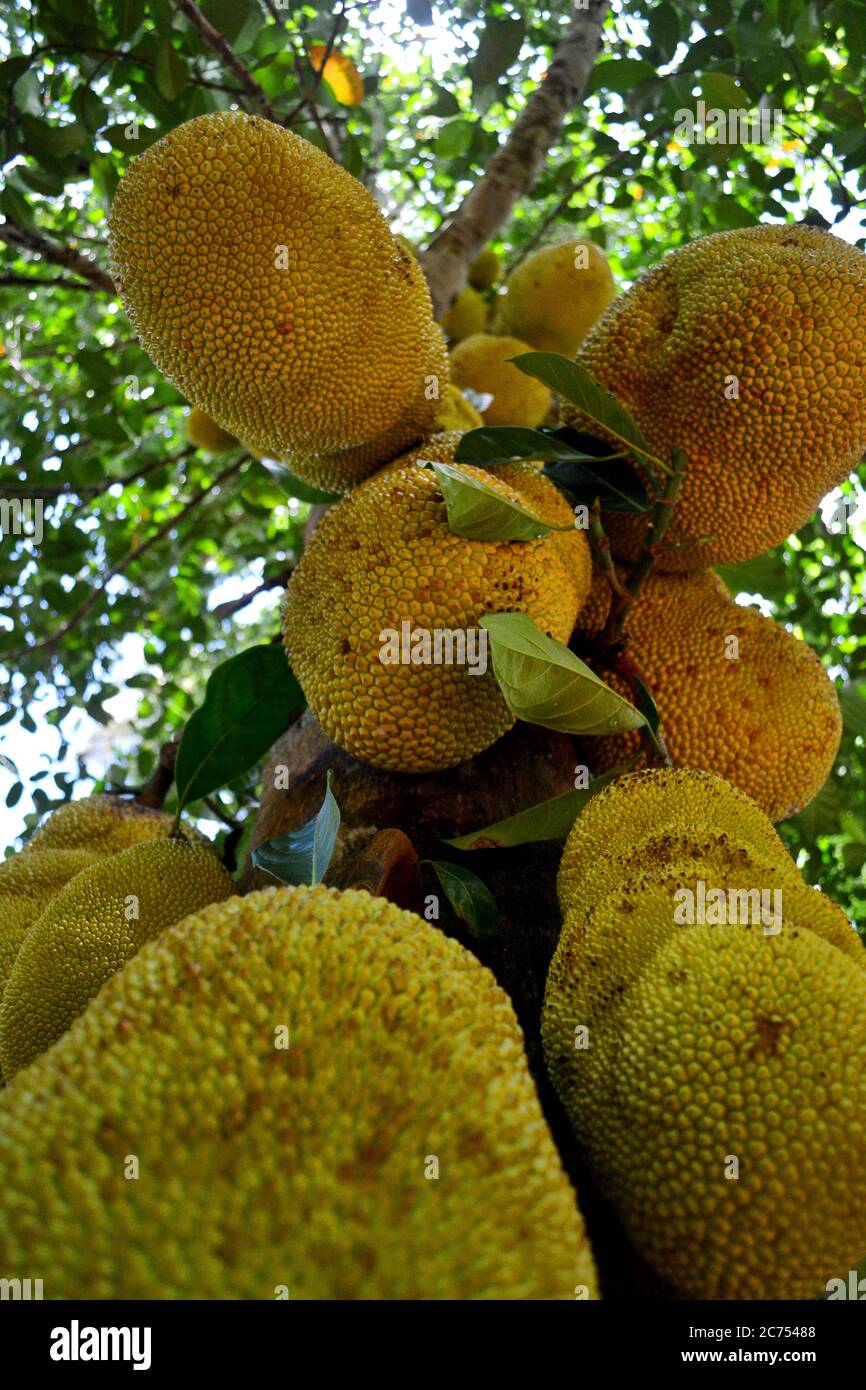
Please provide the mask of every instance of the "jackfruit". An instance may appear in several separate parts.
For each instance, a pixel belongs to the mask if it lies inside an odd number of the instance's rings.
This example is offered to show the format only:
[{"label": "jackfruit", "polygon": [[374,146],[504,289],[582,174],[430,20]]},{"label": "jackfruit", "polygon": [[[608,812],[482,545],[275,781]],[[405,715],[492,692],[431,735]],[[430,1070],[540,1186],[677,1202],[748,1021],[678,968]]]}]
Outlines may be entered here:
[{"label": "jackfruit", "polygon": [[507,277],[503,292],[495,301],[492,326],[494,333],[516,337],[538,349],[573,356],[590,329],[615,297],[616,286],[605,255],[593,242],[581,238],[541,248],[527,256]]},{"label": "jackfruit", "polygon": [[441,326],[450,341],[458,343],[469,336],[483,332],[487,319],[487,304],[471,286],[464,286],[458,293],[452,304],[442,316]]},{"label": "jackfruit", "polygon": [[575,1046],[575,1025],[586,1022],[579,993],[593,991],[584,973],[553,975],[545,998],[543,1032],[548,1067],[592,1167],[635,1246],[683,1295],[701,1298],[811,1298],[823,1293],[828,1278],[855,1266],[866,1244],[866,1197],[861,1180],[866,1151],[866,977],[850,958],[811,931],[787,922],[779,935],[765,935],[760,927],[697,925],[669,935],[672,904],[636,896],[629,902],[628,931],[655,915],[662,942],[616,999],[595,998],[599,1026],[589,1025],[589,1046]]},{"label": "jackfruit", "polygon": [[480,427],[484,424],[484,418],[464,395],[456,385],[449,384],[443,396],[435,422],[436,432],[460,431],[464,432]]},{"label": "jackfruit", "polygon": [[[167,836],[171,831],[174,818],[128,799],[105,793],[68,803],[54,810],[21,851],[0,863],[0,999],[26,932],[52,898],[78,873],[103,857],[155,836]],[[188,831],[193,838],[202,839],[196,831]]]},{"label": "jackfruit", "polygon": [[574,823],[566,841],[557,878],[558,898],[564,915],[583,902],[594,903],[594,893],[586,885],[602,869],[599,860],[615,869],[621,861],[625,862],[632,846],[653,835],[712,832],[729,836],[732,842],[772,863],[788,866],[793,862],[771,821],[749,796],[714,773],[693,769],[659,768],[629,773],[616,778],[592,797]]},{"label": "jackfruit", "polygon": [[[322,728],[335,743],[360,760],[396,771],[427,772],[458,765],[491,745],[514,724],[480,642],[471,660],[480,618],[488,613],[524,611],[549,635],[566,642],[590,582],[589,549],[585,534],[575,528],[526,542],[484,542],[452,533],[436,476],[424,461],[451,462],[460,434],[440,434],[371,478],[324,515],[290,581],[283,608],[283,632],[290,663]],[[466,467],[466,471],[555,526],[575,521],[567,501],[533,464],[518,463],[487,470]]]},{"label": "jackfruit", "polygon": [[210,849],[174,837],[142,842],[82,870],[57,894],[25,934],[10,974],[0,1005],[0,1067],[6,1081],[63,1034],[111,975],[122,967],[146,942],[193,911],[230,896],[235,891],[231,878]]},{"label": "jackfruit", "polygon": [[[675,444],[689,456],[684,482],[656,565],[678,572],[752,558],[781,541],[809,518],[824,495],[851,472],[866,448],[866,257],[861,250],[813,226],[760,226],[709,235],[669,254],[620,297],[588,337],[576,359],[634,415],[648,446],[668,464]],[[632,560],[645,528],[645,518],[613,512],[603,519],[616,554]],[[597,435],[600,431],[569,403],[563,405],[563,421]],[[702,537],[713,537],[709,544],[687,544]]]},{"label": "jackfruit", "polygon": [[228,111],[196,117],[163,137],[132,162],[118,189],[112,206],[109,241],[112,269],[126,309],[148,354],[189,400],[257,453],[286,462],[297,476],[326,490],[345,490],[428,434],[447,380],[447,359],[441,334],[434,324],[427,285],[417,261],[397,244],[372,197],[360,183],[310,143],[268,120]]},{"label": "jackfruit", "polygon": [[[576,1291],[596,1296],[593,1262],[575,1200],[542,1115],[510,1001],[491,975],[466,949],[417,917],[367,893],[301,887],[264,890],[211,907],[161,934],[110,980],[69,1032],[0,1095],[0,1168],[3,1172],[0,1274],[44,1270],[44,1297],[116,1299],[574,1299]],[[130,1154],[138,1160],[139,1181],[126,1181]]]},{"label": "jackfruit", "polygon": [[499,277],[500,269],[499,259],[496,252],[492,248],[486,247],[478,254],[469,266],[468,275],[469,284],[477,290],[484,290],[493,286]]},{"label": "jackfruit", "polygon": [[196,447],[212,453],[223,453],[238,447],[239,442],[235,437],[224,430],[213,420],[197,407],[193,407],[187,418],[186,425],[187,436]]},{"label": "jackfruit", "polygon": [[[829,776],[840,744],[842,720],[836,690],[814,650],[773,620],[733,602],[721,579],[710,572],[691,575],[652,574],[631,606],[624,625],[628,656],[636,662],[657,704],[669,753],[675,765],[712,770],[742,789],[775,821],[783,820],[808,805]],[[639,745],[639,739],[628,733],[587,741],[587,758],[598,773],[619,766]],[[628,694],[624,681],[598,667],[599,674],[618,692]]]},{"label": "jackfruit", "polygon": [[493,396],[493,400],[482,412],[485,423],[490,426],[509,425],[535,427],[543,423],[551,404],[551,391],[544,383],[524,373],[509,360],[514,357],[532,350],[528,344],[511,337],[500,337],[479,333],[464,339],[451,352],[451,377],[457,386]]}]

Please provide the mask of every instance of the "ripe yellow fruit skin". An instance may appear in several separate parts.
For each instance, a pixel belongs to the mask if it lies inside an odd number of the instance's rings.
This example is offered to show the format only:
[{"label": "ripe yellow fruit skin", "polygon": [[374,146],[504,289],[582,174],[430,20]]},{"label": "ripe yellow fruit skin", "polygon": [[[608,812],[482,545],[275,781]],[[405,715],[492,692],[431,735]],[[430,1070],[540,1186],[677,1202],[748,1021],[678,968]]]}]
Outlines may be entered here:
[{"label": "ripe yellow fruit skin", "polygon": [[443,315],[441,325],[449,340],[456,343],[470,336],[483,332],[487,319],[487,304],[479,294],[470,286],[464,286],[458,293],[453,303]]},{"label": "ripe yellow fruit skin", "polygon": [[449,384],[443,396],[435,422],[436,432],[460,431],[464,432],[480,427],[484,424],[484,418],[480,413],[454,384]]},{"label": "ripe yellow fruit skin", "polygon": [[512,337],[497,337],[486,334],[476,334],[462,340],[451,352],[451,376],[457,386],[493,396],[492,403],[482,412],[485,424],[493,426],[508,425],[536,427],[544,421],[551,404],[551,392],[544,383],[523,372],[508,359],[532,350],[529,344]]},{"label": "ripe yellow fruit skin", "polygon": [[492,248],[488,247],[482,250],[469,266],[468,279],[471,286],[479,290],[484,290],[493,286],[499,277],[500,267],[498,255]]},{"label": "ripe yellow fruit skin", "polygon": [[64,1033],[111,975],[122,967],[146,942],[193,911],[226,898],[234,892],[233,881],[215,856],[205,847],[178,839],[163,838],[140,843],[85,868],[56,895],[27,931],[12,968],[0,1005],[0,1066],[7,1081]]},{"label": "ripe yellow fruit skin", "polygon": [[196,447],[212,453],[223,453],[239,446],[239,442],[235,437],[224,430],[198,407],[193,407],[187,418],[186,427],[188,438]]},{"label": "ripe yellow fruit skin", "polygon": [[[574,1299],[578,1284],[595,1296],[595,1273],[579,1212],[542,1115],[510,1002],[492,975],[460,945],[418,918],[366,893],[318,888],[271,889],[211,907],[163,933],[112,979],[68,1033],[0,1095],[0,1164],[3,1174],[0,1270],[43,1269],[45,1298],[272,1299],[281,1285],[292,1299]],[[141,1181],[126,1181],[123,1166],[129,1153],[139,1158]],[[439,1180],[424,1176],[431,1156],[439,1161]]]},{"label": "ripe yellow fruit skin", "polygon": [[[775,938],[757,928],[693,926],[661,944],[626,991],[611,1006],[596,998],[600,1022],[584,1051],[574,1047],[574,1023],[583,1020],[573,989],[577,977],[551,982],[546,996],[543,1029],[548,1066],[593,1168],[637,1249],[683,1294],[702,1299],[812,1298],[821,1295],[829,1278],[857,1265],[866,1231],[866,1196],[861,1179],[866,1151],[866,978],[848,957],[812,932],[789,925]],[[631,901],[633,914],[641,915],[645,905],[639,897]],[[733,1158],[739,1163],[738,1177],[731,1177]]]},{"label": "ripe yellow fruit skin", "polygon": [[[665,738],[674,765],[712,770],[742,789],[775,821],[781,821],[807,806],[829,776],[839,747],[842,727],[837,692],[815,651],[771,619],[734,603],[721,580],[711,572],[685,576],[651,575],[629,612],[625,625],[629,653],[641,669],[661,715]],[[587,757],[598,772],[612,769],[637,748],[640,739],[627,734],[587,740]],[[627,693],[619,677],[601,673],[614,689]],[[734,636],[738,642],[738,658],[726,656]]]},{"label": "ripe yellow fruit skin", "polygon": [[732,842],[770,862],[793,867],[793,862],[771,821],[749,796],[716,774],[696,769],[662,768],[637,771],[620,776],[593,796],[576,820],[565,843],[556,885],[563,916],[582,903],[595,901],[592,880],[611,887],[616,880],[601,878],[600,859],[615,871],[618,864],[626,861],[634,845],[650,837],[692,831],[696,836],[706,832],[729,836]]},{"label": "ripe yellow fruit skin", "polygon": [[435,331],[427,286],[417,261],[396,242],[374,201],[361,184],[310,143],[271,122],[238,113],[215,113],[191,119],[161,139],[131,164],[115,195],[110,222],[110,261],[125,306],[147,353],[193,404],[258,453],[287,461],[298,476],[322,488],[344,491],[429,432],[438,402],[427,378],[438,377],[440,395],[447,381],[447,360],[441,334]]},{"label": "ripe yellow fruit skin", "polygon": [[[668,464],[674,444],[688,453],[687,472],[665,540],[679,543],[659,554],[659,567],[679,572],[748,559],[775,545],[806,522],[823,496],[854,469],[866,446],[866,255],[828,232],[809,227],[761,226],[709,235],[671,253],[616,302],[585,341],[577,360],[633,413],[648,445]],[[632,560],[646,524],[639,518],[610,513],[604,521],[616,553]],[[564,405],[564,422],[598,433],[574,406]],[[727,399],[725,391],[736,377],[739,399]],[[714,537],[710,544],[683,544],[698,537]]]},{"label": "ripe yellow fruit skin", "polygon": [[[125,798],[103,794],[73,801],[54,810],[21,851],[0,863],[0,999],[26,931],[53,896],[78,873],[99,859],[143,840],[171,833],[172,817]],[[193,838],[200,839],[198,832],[188,831]]]},{"label": "ripe yellow fruit skin", "polygon": [[[485,543],[452,533],[435,474],[423,461],[451,462],[460,434],[440,434],[367,481],[323,516],[288,586],[283,613],[283,632],[290,663],[321,726],[333,741],[360,760],[396,771],[427,772],[458,765],[491,745],[515,723],[500,693],[489,659],[485,674],[472,675],[467,665],[382,664],[380,656],[386,629],[401,634],[403,621],[429,631],[473,629],[486,613],[524,611],[549,635],[566,642],[590,582],[589,546],[583,531],[551,532],[538,541]],[[490,470],[466,469],[554,525],[575,520],[565,499],[534,465],[521,463]]]},{"label": "ripe yellow fruit skin", "polygon": [[573,356],[589,331],[616,295],[616,286],[605,255],[595,244],[584,239],[577,239],[542,248],[530,254],[507,277],[503,293],[495,302],[493,328],[497,334],[513,336],[539,349]]}]

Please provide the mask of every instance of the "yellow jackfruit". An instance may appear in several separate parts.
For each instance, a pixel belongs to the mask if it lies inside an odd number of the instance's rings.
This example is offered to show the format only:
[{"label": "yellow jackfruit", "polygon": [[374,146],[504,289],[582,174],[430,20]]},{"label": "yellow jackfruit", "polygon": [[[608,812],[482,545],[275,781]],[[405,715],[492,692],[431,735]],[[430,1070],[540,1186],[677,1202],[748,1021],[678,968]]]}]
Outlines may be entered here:
[{"label": "yellow jackfruit", "polygon": [[238,447],[239,442],[235,437],[224,430],[213,420],[200,409],[194,406],[187,417],[186,428],[188,438],[196,447],[212,453],[223,453]]},{"label": "yellow jackfruit", "polygon": [[[824,231],[808,226],[756,226],[707,236],[669,254],[620,297],[582,346],[577,360],[632,412],[648,445],[668,464],[675,444],[689,455],[686,475],[666,538],[677,545],[660,550],[658,568],[680,571],[739,561],[758,555],[801,526],[816,509],[821,498],[853,469],[866,448],[866,257],[861,250]],[[610,513],[604,521],[616,553],[632,559],[646,524],[640,517]],[[563,406],[564,422],[599,433],[574,406]],[[686,544],[699,537],[712,537],[710,544]]]},{"label": "yellow jackfruit", "polygon": [[480,427],[484,424],[484,418],[464,395],[456,385],[449,384],[444,394],[434,423],[437,432],[459,431],[464,432]]},{"label": "yellow jackfruit", "polygon": [[[211,907],[163,933],[111,980],[65,1036],[0,1095],[0,1169],[3,1173],[0,1276],[43,1270],[45,1298],[115,1299],[565,1299],[596,1295],[593,1262],[575,1200],[542,1115],[509,999],[468,950],[418,918],[366,893],[319,888],[269,889]],[[141,1181],[125,1180],[129,1154],[139,1158]]]},{"label": "yellow jackfruit", "polygon": [[471,286],[464,286],[458,293],[453,303],[442,316],[441,327],[451,341],[457,343],[470,336],[483,332],[487,319],[487,304]]},{"label": "yellow jackfruit", "polygon": [[213,853],[202,845],[167,837],[137,844],[81,871],[57,894],[29,929],[22,942],[0,1003],[0,1068],[6,1081],[65,1032],[109,977],[135,955],[143,944],[188,914],[234,893],[233,881]]},{"label": "yellow jackfruit", "polygon": [[510,359],[532,350],[528,344],[512,337],[500,337],[479,333],[464,339],[451,352],[451,377],[457,386],[493,396],[493,400],[482,412],[485,424],[493,426],[508,425],[535,427],[543,423],[551,404],[551,391],[544,383],[522,372]]},{"label": "yellow jackfruit", "polygon": [[[675,765],[714,771],[745,791],[776,822],[806,807],[830,775],[841,738],[841,718],[836,690],[815,652],[778,623],[732,601],[722,581],[711,572],[691,575],[652,574],[630,609],[624,626],[628,654],[637,664],[658,706],[668,750]],[[616,767],[639,746],[639,739],[628,733],[586,741],[587,757],[598,772]],[[620,677],[598,670],[613,688],[626,695],[627,689]]]},{"label": "yellow jackfruit", "polygon": [[[284,604],[283,630],[290,663],[323,730],[342,748],[363,761],[392,770],[424,772],[454,766],[487,748],[515,724],[481,646],[476,647],[479,619],[487,613],[525,611],[549,635],[566,642],[590,582],[589,549],[584,532],[574,528],[527,542],[484,542],[452,533],[436,476],[424,461],[451,462],[460,434],[440,434],[375,475],[324,515],[291,579]],[[562,495],[532,464],[520,463],[489,470],[466,468],[467,472],[554,525],[573,523],[573,514]]]},{"label": "yellow jackfruit", "polygon": [[215,113],[188,120],[132,162],[115,195],[110,222],[110,262],[127,311],[153,361],[193,403],[256,452],[286,461],[297,476],[328,490],[345,490],[428,434],[448,375],[443,337],[434,324],[426,282],[417,261],[397,244],[372,197],[363,186],[313,145],[272,122],[240,113]]},{"label": "yellow jackfruit", "polygon": [[[787,923],[778,935],[766,935],[760,927],[695,925],[663,940],[616,999],[596,997],[599,1025],[588,1024],[589,1046],[575,1047],[575,1025],[586,1022],[579,993],[592,991],[585,972],[552,977],[545,1000],[543,1031],[548,1066],[587,1156],[634,1244],[680,1292],[697,1298],[810,1298],[822,1294],[829,1278],[856,1266],[866,1243],[866,1196],[860,1179],[866,1154],[866,977],[850,958],[809,930]],[[635,896],[629,901],[628,930],[656,918],[660,938],[669,927],[672,903]]]},{"label": "yellow jackfruit", "polygon": [[583,238],[543,247],[529,255],[507,276],[503,292],[494,303],[493,332],[516,337],[538,349],[573,356],[590,329],[615,297],[616,287],[606,257],[599,247]]},{"label": "yellow jackfruit", "polygon": [[[104,793],[68,803],[54,810],[21,851],[0,863],[0,998],[26,932],[52,898],[78,873],[106,855],[110,855],[141,841],[170,834],[174,818],[126,798]],[[188,831],[192,838],[201,839],[196,831]]]},{"label": "yellow jackfruit", "polygon": [[500,269],[499,259],[496,252],[492,248],[486,247],[478,254],[469,266],[468,279],[471,286],[479,290],[484,290],[493,286],[499,277]]},{"label": "yellow jackfruit", "polygon": [[767,860],[785,866],[794,863],[770,820],[748,795],[714,773],[693,769],[661,768],[629,773],[615,779],[592,797],[572,826],[564,848],[556,885],[563,915],[582,903],[594,903],[595,892],[590,885],[594,875],[602,890],[616,883],[603,875],[608,864],[615,875],[619,862],[625,863],[633,845],[655,835],[710,832],[729,836],[732,844],[740,845]]}]

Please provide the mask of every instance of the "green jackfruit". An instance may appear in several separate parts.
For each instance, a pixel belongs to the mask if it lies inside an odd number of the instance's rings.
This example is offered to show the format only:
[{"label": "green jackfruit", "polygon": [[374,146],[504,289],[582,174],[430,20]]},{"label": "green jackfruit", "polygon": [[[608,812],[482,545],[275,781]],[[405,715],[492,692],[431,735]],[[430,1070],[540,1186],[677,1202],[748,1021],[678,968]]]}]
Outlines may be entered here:
[{"label": "green jackfruit", "polygon": [[[698,925],[671,937],[651,955],[629,989],[601,1015],[601,1027],[589,1026],[589,1047],[575,1048],[574,1024],[583,1020],[578,1001],[555,984],[545,1002],[544,1039],[549,1068],[592,1166],[634,1244],[679,1291],[691,1297],[741,1299],[819,1297],[831,1277],[855,1267],[866,1246],[866,1191],[861,1183],[866,1151],[866,977],[847,956],[808,930],[788,926],[776,937],[755,928]],[[641,899],[633,899],[633,911],[644,912]]]},{"label": "green jackfruit", "polygon": [[[464,947],[413,915],[367,893],[320,888],[274,888],[211,907],[161,934],[110,980],[70,1031],[0,1095],[1,1276],[39,1268],[46,1298],[349,1299],[575,1299],[576,1290],[595,1296],[594,1268],[579,1212],[541,1112],[511,1004],[490,973]],[[140,1181],[127,1181],[128,1155],[138,1158]]]},{"label": "green jackfruit", "polygon": [[492,326],[495,333],[518,338],[538,349],[573,356],[590,329],[615,297],[616,286],[605,255],[599,247],[584,238],[543,247],[527,256],[507,277],[503,293],[495,300]]},{"label": "green jackfruit", "polygon": [[[174,818],[127,798],[111,795],[96,795],[65,804],[52,812],[23,849],[0,863],[0,999],[26,931],[54,896],[80,871],[103,857],[155,836],[167,836],[171,830]],[[192,838],[201,839],[197,832],[189,831]]]},{"label": "green jackfruit", "polygon": [[205,847],[175,838],[145,841],[99,861],[77,874],[32,923],[21,944],[0,1003],[0,1067],[6,1081],[65,1032],[110,975],[122,967],[145,943],[192,911],[228,897],[235,891],[231,878],[215,856]]},{"label": "green jackfruit", "polygon": [[458,293],[453,303],[443,315],[440,325],[451,342],[459,342],[468,337],[483,332],[487,318],[487,305],[483,298],[470,286],[464,286]]}]

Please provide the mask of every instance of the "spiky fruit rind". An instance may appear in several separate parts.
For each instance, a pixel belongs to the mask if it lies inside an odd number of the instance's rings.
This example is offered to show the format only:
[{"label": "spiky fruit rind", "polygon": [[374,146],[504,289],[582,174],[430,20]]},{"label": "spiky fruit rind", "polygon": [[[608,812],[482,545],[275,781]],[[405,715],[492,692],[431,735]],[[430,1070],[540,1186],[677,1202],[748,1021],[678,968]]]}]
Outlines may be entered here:
[{"label": "spiky fruit rind", "polygon": [[[749,796],[714,773],[695,769],[660,768],[629,773],[614,780],[592,797],[575,822],[566,841],[556,884],[563,916],[584,903],[592,904],[598,892],[613,884],[605,875],[608,865],[615,872],[618,861],[626,861],[636,843],[648,837],[687,831],[729,834],[731,842],[787,869],[793,863],[771,821]],[[592,886],[593,875],[598,888]]]},{"label": "spiky fruit rind", "polygon": [[287,461],[298,476],[325,489],[344,490],[425,435],[433,423],[438,397],[428,378],[436,376],[440,394],[448,378],[442,335],[434,333],[429,293],[417,260],[396,243],[374,200],[360,183],[310,143],[269,120],[228,112],[195,117],[164,136],[131,164],[115,195],[110,222],[110,261],[125,306],[146,351],[191,402],[258,453]]},{"label": "spiky fruit rind", "polygon": [[513,336],[530,344],[537,349],[573,356],[589,331],[614,298],[616,287],[606,257],[599,247],[585,239],[576,239],[541,248],[526,257],[507,277],[503,293],[495,301],[493,324],[495,333]]},{"label": "spiky fruit rind", "polygon": [[[290,663],[322,728],[341,748],[365,762],[397,771],[430,772],[462,763],[492,744],[514,724],[489,663],[483,674],[473,674],[469,664],[382,663],[386,634],[402,636],[404,623],[430,633],[469,633],[486,613],[524,611],[549,635],[567,642],[590,579],[589,547],[582,531],[550,532],[540,540],[515,542],[470,540],[451,531],[436,476],[424,461],[451,462],[460,434],[439,434],[368,480],[323,517],[290,581],[284,605],[283,630]],[[465,471],[552,524],[567,525],[575,519],[564,497],[532,464],[517,463],[488,471],[470,468]]]},{"label": "spiky fruit rind", "polygon": [[[710,572],[684,576],[652,575],[630,608],[624,628],[629,654],[643,673],[659,711],[669,752],[675,765],[711,770],[745,791],[775,821],[781,821],[806,807],[830,775],[841,739],[842,723],[837,692],[816,652],[780,624],[754,610],[734,603],[721,580]],[[592,766],[599,772],[614,768],[638,748],[639,739],[629,733],[594,739],[586,751]],[[603,677],[624,696],[628,689],[617,675]]]},{"label": "spiky fruit rind", "polygon": [[548,1066],[594,1169],[637,1248],[682,1292],[698,1298],[814,1298],[824,1292],[828,1279],[855,1266],[863,1251],[866,1199],[860,1177],[866,1157],[866,979],[849,958],[813,933],[792,926],[777,936],[765,936],[760,928],[703,926],[686,929],[654,952],[608,1023],[615,1038],[607,1047],[575,1049],[573,1003],[559,983],[547,990],[543,1030]]},{"label": "spiky fruit rind", "polygon": [[[670,253],[614,303],[584,342],[577,360],[633,413],[647,443],[667,464],[674,444],[685,450],[688,462],[681,492],[657,564],[661,568],[680,571],[748,559],[777,544],[809,518],[823,496],[852,472],[866,447],[866,256],[861,249],[812,226],[761,226],[708,235]],[[633,560],[645,527],[645,519],[611,512],[604,522],[616,553]],[[564,404],[563,420],[595,434],[599,431],[575,406]]]},{"label": "spiky fruit rind", "polygon": [[[420,919],[366,893],[318,888],[273,889],[229,900],[170,928],[113,978],[68,1033],[0,1096],[0,1162],[4,1176],[4,1219],[0,1226],[0,1269],[43,1269],[45,1298],[272,1299],[282,1286],[292,1299],[574,1299],[576,1285],[595,1293],[593,1265],[575,1200],[544,1122],[510,1002],[490,974],[468,951]],[[140,1181],[128,1181],[124,1169],[131,1153],[139,1159]]]},{"label": "spiky fruit rind", "polygon": [[493,396],[493,400],[482,412],[485,423],[492,426],[509,425],[535,427],[543,423],[551,404],[551,391],[544,383],[523,372],[509,360],[532,350],[530,345],[515,338],[478,333],[462,340],[451,352],[451,376],[457,386]]},{"label": "spiky fruit rind", "polygon": [[0,1066],[7,1081],[61,1036],[112,974],[124,966],[145,942],[193,911],[230,896],[234,891],[233,881],[213,853],[201,845],[171,838],[157,838],[135,845],[81,870],[48,904],[27,931],[13,964],[0,1005]]},{"label": "spiky fruit rind", "polygon": [[[84,849],[99,854],[113,854],[140,842],[172,833],[173,817],[162,811],[141,804],[133,799],[108,793],[95,795],[67,803],[53,810],[28,843],[27,849]],[[191,838],[201,838],[196,831],[184,829]]]}]

